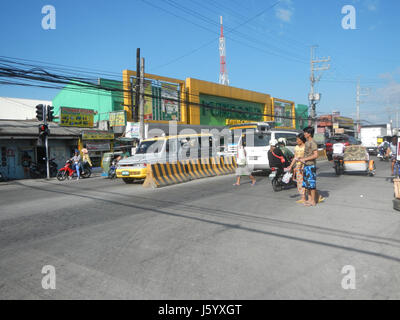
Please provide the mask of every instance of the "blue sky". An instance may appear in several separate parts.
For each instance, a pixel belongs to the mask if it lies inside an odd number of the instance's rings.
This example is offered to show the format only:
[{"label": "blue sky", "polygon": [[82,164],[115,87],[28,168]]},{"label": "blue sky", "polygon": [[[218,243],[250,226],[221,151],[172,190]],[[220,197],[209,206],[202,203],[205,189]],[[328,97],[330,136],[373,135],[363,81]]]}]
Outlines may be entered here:
[{"label": "blue sky", "polygon": [[[362,98],[364,102],[361,106],[361,118],[373,122],[387,121],[389,117],[386,109],[400,106],[400,44],[398,40],[400,2],[387,0],[284,0],[272,7],[278,0],[229,0],[117,0],[113,1],[99,0],[51,0],[41,1],[16,0],[0,2],[0,55],[111,72],[122,78],[122,69],[135,69],[136,48],[140,47],[146,63],[146,72],[182,79],[190,77],[218,83],[219,69],[218,34],[219,15],[223,15],[226,38],[227,66],[231,86],[267,93],[299,103],[308,104],[310,65],[310,46],[316,44],[318,57],[331,57],[331,69],[324,72],[316,90],[322,94],[322,99],[316,110],[319,114],[339,110],[343,115],[355,116],[356,80],[361,75],[361,86],[371,88],[370,95]],[[55,89],[25,88],[0,85],[0,96],[4,96],[50,100],[58,93]],[[43,30],[41,24],[43,16],[41,12],[43,5],[53,5],[56,10],[56,30]],[[343,5],[353,5],[356,10],[356,30],[342,29]]]}]

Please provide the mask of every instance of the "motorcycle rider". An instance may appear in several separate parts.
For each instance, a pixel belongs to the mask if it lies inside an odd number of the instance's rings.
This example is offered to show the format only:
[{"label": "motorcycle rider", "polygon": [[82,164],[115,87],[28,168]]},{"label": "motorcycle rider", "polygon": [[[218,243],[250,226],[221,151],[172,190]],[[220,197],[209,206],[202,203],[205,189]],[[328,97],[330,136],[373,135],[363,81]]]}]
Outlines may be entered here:
[{"label": "motorcycle rider", "polygon": [[287,142],[285,138],[283,137],[282,137],[278,139],[278,146],[279,148],[282,152],[287,162],[287,163],[291,163],[294,156],[291,150],[289,150],[286,146]]},{"label": "motorcycle rider", "polygon": [[278,143],[279,142],[275,139],[271,139],[270,144],[270,149],[268,152],[268,156],[269,164],[270,168],[277,168],[277,173],[276,175],[278,176],[283,173],[285,167],[289,166],[282,151],[277,147]]},{"label": "motorcycle rider", "polygon": [[390,149],[391,154],[390,159],[391,157],[391,164],[392,176],[394,176],[394,167],[397,157],[397,139],[398,139],[396,135],[394,135],[391,140],[390,147],[388,150],[389,151]]},{"label": "motorcycle rider", "polygon": [[385,139],[378,147],[379,153],[382,158],[385,154],[388,154],[389,145],[390,145],[388,141]]},{"label": "motorcycle rider", "polygon": [[[77,180],[81,179],[80,178],[80,164],[81,158],[78,150],[75,150],[75,154],[74,155],[71,159],[73,163],[73,164],[72,168],[75,169],[75,170],[77,174]],[[72,171],[69,177],[69,178],[73,178],[72,177],[73,172]]]}]

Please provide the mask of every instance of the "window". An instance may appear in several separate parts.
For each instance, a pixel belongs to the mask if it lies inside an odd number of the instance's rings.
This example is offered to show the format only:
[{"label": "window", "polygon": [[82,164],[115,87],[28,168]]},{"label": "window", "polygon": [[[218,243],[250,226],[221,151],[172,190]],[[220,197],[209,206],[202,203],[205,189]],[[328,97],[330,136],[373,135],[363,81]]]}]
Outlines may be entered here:
[{"label": "window", "polygon": [[280,138],[285,138],[286,140],[286,145],[289,146],[295,146],[297,145],[296,140],[297,134],[295,133],[275,133],[275,139],[278,140]]},{"label": "window", "polygon": [[156,153],[157,153],[161,152],[163,144],[165,140],[148,140],[150,141],[145,141],[141,142],[137,149],[136,154]]},{"label": "window", "polygon": [[271,138],[271,134],[269,133],[270,134],[254,135],[254,147],[264,147],[268,146]]}]

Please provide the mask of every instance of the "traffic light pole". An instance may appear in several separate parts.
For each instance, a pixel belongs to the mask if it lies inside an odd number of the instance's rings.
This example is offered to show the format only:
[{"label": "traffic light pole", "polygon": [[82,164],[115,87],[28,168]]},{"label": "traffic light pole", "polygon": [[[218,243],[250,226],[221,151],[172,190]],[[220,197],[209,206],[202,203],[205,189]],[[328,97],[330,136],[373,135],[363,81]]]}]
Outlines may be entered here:
[{"label": "traffic light pole", "polygon": [[[50,179],[49,161],[48,143],[48,134],[45,134],[45,140],[46,158],[46,163],[47,179]],[[47,106],[44,106],[43,109],[43,115],[44,125],[47,126]]]}]

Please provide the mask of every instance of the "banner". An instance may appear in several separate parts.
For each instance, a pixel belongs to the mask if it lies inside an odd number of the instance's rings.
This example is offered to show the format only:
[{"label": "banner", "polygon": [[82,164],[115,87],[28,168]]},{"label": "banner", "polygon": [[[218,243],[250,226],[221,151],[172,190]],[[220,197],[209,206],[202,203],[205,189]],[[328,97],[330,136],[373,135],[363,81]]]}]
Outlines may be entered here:
[{"label": "banner", "polygon": [[152,83],[149,81],[144,83],[144,95],[145,93],[144,102],[144,120],[153,120],[153,110]]},{"label": "banner", "polygon": [[[140,136],[140,123],[138,122],[127,122],[125,134],[126,139],[127,138],[136,138],[140,140],[142,140],[142,139]],[[147,137],[148,133],[148,124],[145,124],[145,129],[144,131],[145,137],[142,138],[145,139]]]},{"label": "banner", "polygon": [[109,119],[110,125],[111,127],[124,126],[126,125],[126,112],[124,111],[120,111],[116,112],[110,112],[109,115]]},{"label": "banner", "polygon": [[60,107],[60,126],[79,127],[93,127],[94,117],[94,110],[90,109],[83,109],[63,107]]},{"label": "banner", "polygon": [[113,140],[114,138],[114,133],[97,131],[93,130],[94,131],[86,131],[82,132],[82,139],[85,140]]},{"label": "banner", "polygon": [[161,97],[162,101],[161,105],[163,114],[161,120],[173,120],[180,121],[179,113],[180,115],[179,108],[178,94],[179,90],[178,89],[179,85],[175,84],[161,83]]},{"label": "banner", "polygon": [[278,127],[293,128],[293,119],[295,116],[293,113],[293,104],[289,102],[280,101],[275,99],[273,100],[274,104],[273,106],[274,110],[274,117],[275,127]]}]

